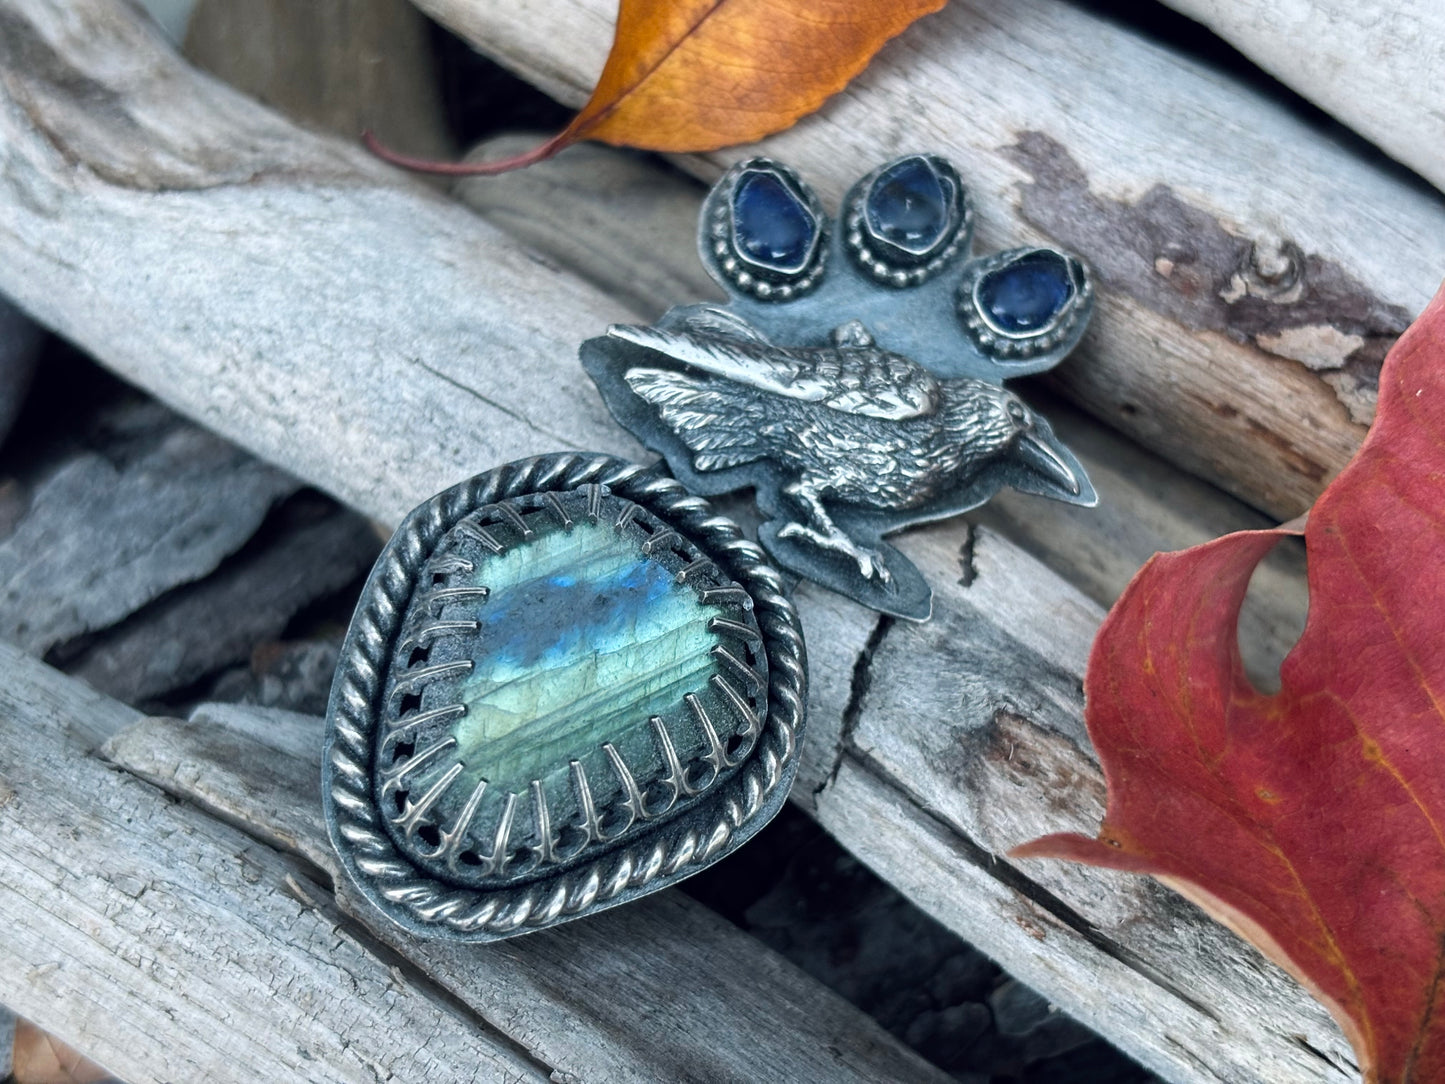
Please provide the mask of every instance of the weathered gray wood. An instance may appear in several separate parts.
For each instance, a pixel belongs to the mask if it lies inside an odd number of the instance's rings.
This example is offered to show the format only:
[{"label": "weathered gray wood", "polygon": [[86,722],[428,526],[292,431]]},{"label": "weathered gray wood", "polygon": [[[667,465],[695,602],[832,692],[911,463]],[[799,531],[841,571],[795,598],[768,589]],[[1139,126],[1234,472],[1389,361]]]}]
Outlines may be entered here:
[{"label": "weathered gray wood", "polygon": [[387,1077],[433,1081],[547,1080],[548,1070],[487,1026],[362,945],[292,859],[82,752],[67,736],[67,729],[117,729],[140,717],[8,646],[0,645],[0,919],[0,1001],[131,1082],[191,1080],[237,1081],[321,1079],[369,1084]]},{"label": "weathered gray wood", "polygon": [[[358,899],[356,913],[378,938],[405,956],[454,997],[518,1041],[565,1080],[855,1080],[943,1081],[948,1078],[889,1037],[877,1024],[720,917],[677,892],[666,892],[631,906],[502,945],[462,946],[422,942],[387,924]],[[148,718],[116,736],[105,748],[110,760],[320,866],[339,882],[346,880],[326,838],[319,798],[322,719],[208,705],[191,722]]]},{"label": "weathered gray wood", "polygon": [[325,713],[339,655],[343,629],[328,626],[300,639],[277,640],[261,644],[253,651],[248,665],[235,667],[220,675],[205,695],[213,699],[320,715]]},{"label": "weathered gray wood", "polygon": [[139,6],[143,8],[170,40],[178,46],[184,41],[189,20],[195,5],[195,0],[138,0]]},{"label": "weathered gray wood", "polygon": [[[0,141],[5,154],[0,196],[0,287],[35,316],[173,406],[380,518],[396,521],[420,498],[492,464],[539,452],[582,446],[640,455],[613,423],[574,359],[577,343],[628,312],[622,305],[550,267],[463,208],[409,180],[344,141],[311,135],[180,62],[149,25],[117,0],[5,0],[0,6]],[[325,472],[302,471],[322,443],[337,457]],[[419,402],[397,394],[419,377],[435,393]],[[93,95],[103,93],[109,105],[102,118]]]},{"label": "weathered gray wood", "polygon": [[79,634],[111,625],[173,587],[203,577],[251,537],[274,502],[297,487],[295,479],[194,426],[153,407],[144,413],[154,427],[124,461],[117,463],[95,453],[80,453],[35,487],[26,513],[0,548],[0,637],[38,654]]},{"label": "weathered gray wood", "polygon": [[89,642],[77,656],[64,660],[63,669],[113,697],[134,704],[186,686],[232,663],[247,659],[254,644],[278,637],[291,617],[311,602],[340,589],[366,572],[381,547],[365,520],[351,512],[338,510],[313,523],[299,526],[271,543],[228,562],[204,581],[172,592]]},{"label": "weathered gray wood", "polygon": [[[1100,495],[1100,506],[1088,510],[1005,490],[971,516],[974,522],[993,528],[1018,544],[1102,606],[1109,607],[1148,558],[1157,552],[1184,549],[1232,531],[1275,527],[1273,520],[1198,478],[1185,473],[1051,395],[1035,399],[1061,437],[1079,455]],[[1265,688],[1278,688],[1278,665],[1302,633],[1308,598],[1303,542],[1290,539],[1276,548],[1255,574],[1239,626],[1241,651],[1248,674]]]},{"label": "weathered gray wood", "polygon": [[[64,293],[31,288],[24,300],[114,366],[225,433],[380,518],[391,518],[457,477],[518,454],[581,445],[636,452],[610,423],[575,365],[575,345],[623,308],[480,223],[337,145],[303,134],[178,67],[117,9],[93,0],[72,0],[62,21],[40,0],[6,0],[3,10],[34,40],[52,38],[89,78],[102,80],[113,50],[124,49],[133,75],[114,107],[137,120],[124,141],[88,126],[86,107],[66,89],[26,73],[27,102],[43,97],[50,134],[92,165],[100,148],[155,190],[138,190],[62,164],[8,100],[0,100],[0,126],[13,159],[0,192],[37,191],[54,209],[47,217],[0,197],[0,243],[16,253],[17,281],[61,283],[89,301],[85,307],[62,304]],[[926,549],[928,575],[940,589],[938,621],[955,639],[934,642],[916,664],[934,701],[953,713],[977,676],[955,661],[1028,627],[1041,643],[1098,620],[1098,609],[1041,566],[1000,542],[1011,561],[977,566],[967,593],[947,586],[966,577],[967,529],[957,526],[918,531],[903,544]],[[872,645],[874,660],[904,628],[809,590],[798,593],[815,674],[807,779],[826,781],[838,765],[835,751],[812,739],[891,727],[922,742],[919,728],[948,721],[900,702],[865,719],[870,683],[886,668],[858,664],[853,645]],[[1191,1029],[1179,1043],[1169,1041],[1179,1017],[1138,971],[1088,1014],[1107,1036],[1179,1080],[1232,1080],[1253,1058],[1263,1080],[1284,1055],[1278,1045],[1220,1052]],[[919,853],[910,824],[942,825],[942,859],[923,856],[923,878],[891,873],[924,907],[946,919],[1001,890],[952,868],[969,839],[910,801],[895,829],[885,819],[844,817],[849,801],[839,797],[822,820],[848,847],[879,868]],[[1089,968],[1135,970],[1066,920],[1075,901],[1062,893],[1043,897],[1060,924],[1059,938],[1041,941],[977,929],[978,944],[1007,959],[1050,997],[1082,988],[1054,975],[1056,960],[1078,959],[1076,977]],[[1221,988],[1248,988],[1259,958],[1219,931],[1224,943],[1159,937],[1160,951],[1180,955],[1179,972],[1219,969]],[[1342,1049],[1302,990],[1265,984],[1249,1008],[1258,1017],[1307,1021],[1320,1049]],[[1017,781],[985,757],[977,770],[1000,776],[995,788],[1027,808],[1081,802],[1046,778]],[[1125,927],[1140,890],[1082,870],[1066,890],[1099,895]],[[1058,663],[1065,682],[1048,719],[1072,714],[1072,734],[1081,735],[1076,691],[1082,653]],[[136,253],[188,272],[143,280],[123,272]],[[987,580],[993,603],[953,611]],[[1307,1061],[1279,1080],[1327,1079]],[[138,307],[157,314],[154,326],[119,319]]]},{"label": "weathered gray wood", "polygon": [[307,0],[200,0],[189,15],[183,52],[194,64],[302,123],[352,139],[366,128],[399,150],[426,157],[444,157],[451,153],[426,19],[405,0],[335,0],[320,5]]},{"label": "weathered gray wood", "polygon": [[[707,275],[696,252],[696,223],[704,189],[697,181],[650,158],[588,143],[535,169],[495,177],[466,179],[455,186],[456,195],[493,223],[544,254],[563,256],[562,265],[617,297],[648,318],[660,316],[669,306],[694,300],[726,300],[722,291]],[[469,161],[494,159],[525,151],[546,137],[539,134],[505,134],[483,144],[466,157]]]},{"label": "weathered gray wood", "polygon": [[945,530],[907,536],[902,547],[937,587],[935,617],[926,625],[899,623],[880,641],[871,659],[837,776],[817,797],[819,820],[884,877],[964,937],[985,947],[1002,965],[1088,1025],[1105,1028],[1118,1044],[1170,1079],[1237,1082],[1331,1080],[1350,1062],[1350,1047],[1328,1015],[1275,966],[1174,894],[1147,879],[1055,861],[1011,862],[1002,856],[1013,845],[1056,830],[1095,832],[1104,809],[1104,785],[1082,724],[1081,672],[1101,612],[981,527],[970,542],[973,578],[966,588],[948,575],[957,568],[957,542]]},{"label": "weathered gray wood", "polygon": [[1246,0],[1164,0],[1169,6],[1203,23],[1269,72],[1436,185],[1445,190],[1445,8],[1435,0],[1391,0],[1387,3],[1361,3],[1356,0],[1307,0],[1285,4],[1262,4]]},{"label": "weathered gray wood", "polygon": [[[797,166],[833,205],[859,173],[889,154],[922,147],[954,157],[977,197],[980,243],[993,249],[1046,239],[1076,250],[1093,265],[1100,281],[1100,308],[1082,350],[1056,374],[1057,385],[1091,412],[1182,465],[1284,519],[1301,512],[1357,446],[1373,409],[1374,383],[1384,348],[1433,294],[1445,265],[1445,201],[1358,157],[1272,101],[1080,9],[1052,0],[957,0],[891,42],[856,82],[814,115],[759,147]],[[500,0],[418,0],[419,6],[563,101],[578,103],[587,95],[611,40],[612,0],[546,0],[523,7]],[[748,149],[733,148],[689,161],[708,177]]]},{"label": "weathered gray wood", "polygon": [[[1243,1084],[1341,1084],[1358,1076],[1350,1067],[1348,1046],[1326,1016],[1312,1017],[1308,1002],[1280,1009],[1293,999],[1279,984],[1282,978],[1239,941],[1218,943],[1207,937],[1191,946],[1202,958],[1211,950],[1223,949],[1213,966],[1238,973],[1251,1010],[1245,1019],[1214,1020],[1209,988],[1196,997],[1164,975],[1141,975],[1142,962],[1085,922],[1072,925],[1060,917],[1059,901],[1033,887],[1027,875],[1017,886],[999,872],[997,859],[976,851],[950,826],[916,806],[912,795],[893,786],[871,767],[845,755],[832,785],[819,798],[820,817],[830,830],[854,840],[886,835],[889,846],[856,851],[872,869],[960,936],[985,945],[998,962],[1079,1021],[1110,1036],[1117,1045],[1168,1081]],[[1192,937],[1202,925],[1186,918],[1169,928],[1170,940]],[[1120,882],[1113,899],[1128,899],[1142,888]],[[1287,1025],[1301,1028],[1293,1036],[1284,1032]],[[1278,1031],[1268,1026],[1270,1019],[1281,1022]]]}]

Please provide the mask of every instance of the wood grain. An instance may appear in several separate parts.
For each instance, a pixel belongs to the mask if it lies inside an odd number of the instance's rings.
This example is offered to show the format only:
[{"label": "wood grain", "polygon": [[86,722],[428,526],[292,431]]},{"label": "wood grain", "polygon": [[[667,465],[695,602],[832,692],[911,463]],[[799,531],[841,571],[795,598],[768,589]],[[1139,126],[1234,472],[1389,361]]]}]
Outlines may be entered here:
[{"label": "wood grain", "polygon": [[1305,0],[1297,3],[1264,5],[1241,0],[1164,0],[1170,7],[1201,22],[1273,75],[1440,188],[1445,189],[1445,9],[1434,0],[1393,0],[1386,4],[1362,4],[1354,0]]},{"label": "wood grain", "polygon": [[[0,287],[37,318],[177,409],[377,517],[395,522],[421,498],[492,464],[571,446],[641,455],[617,428],[575,361],[576,344],[628,313],[624,306],[549,266],[465,209],[390,170],[343,141],[307,133],[180,61],[130,8],[105,0],[7,0],[0,4],[0,252]],[[419,378],[436,393],[421,402],[398,393]],[[317,445],[332,445],[333,465],[318,473]]]},{"label": "wood grain", "polygon": [[[681,171],[669,169],[657,159],[594,144],[581,144],[528,170],[498,176],[463,180],[455,185],[455,194],[493,224],[621,300],[648,319],[655,319],[673,305],[687,301],[726,301],[726,295],[707,275],[697,254],[695,237],[704,186]],[[468,161],[490,161],[519,154],[540,144],[545,135],[511,132],[485,142],[466,156]]]},{"label": "wood grain", "polygon": [[[1325,1010],[1304,996],[1286,974],[1182,899],[1146,878],[1111,875],[1062,861],[1013,862],[1003,856],[1010,847],[1068,824],[1096,829],[1103,811],[1104,785],[1083,726],[1081,674],[1101,611],[981,527],[968,545],[973,576],[967,588],[948,575],[958,567],[958,544],[943,531],[909,536],[903,548],[936,586],[935,617],[925,625],[899,623],[873,652],[835,781],[818,796],[819,820],[880,873],[965,938],[986,947],[1004,967],[1090,1026],[1103,1026],[1124,1048],[1171,1080],[1331,1080],[1350,1067],[1351,1049]],[[857,846],[887,833],[890,845]]]},{"label": "wood grain", "polygon": [[274,503],[298,488],[296,480],[152,404],[122,406],[106,419],[118,429],[139,433],[110,456],[86,450],[63,463],[33,488],[26,513],[0,547],[0,636],[40,655],[62,641],[109,626],[172,589],[209,574],[253,535]]},{"label": "wood grain", "polygon": [[[832,206],[857,176],[890,154],[933,148],[955,159],[977,200],[980,243],[989,250],[1045,240],[1073,249],[1091,262],[1101,284],[1099,312],[1081,351],[1056,374],[1057,386],[1092,413],[1183,466],[1282,519],[1301,512],[1358,445],[1372,410],[1378,366],[1386,347],[1433,294],[1445,265],[1445,200],[1367,161],[1273,101],[1081,9],[1047,0],[958,0],[895,39],[849,89],[791,130],[758,145],[800,169]],[[418,0],[419,6],[563,101],[578,104],[599,69],[610,35],[611,0],[541,0],[524,8],[497,0]],[[740,147],[683,163],[708,178],[751,149]]]},{"label": "wood grain", "polygon": [[183,52],[194,64],[302,123],[352,140],[367,129],[398,150],[421,156],[445,156],[452,154],[427,20],[406,0],[335,0],[321,5],[302,0],[199,0],[189,14]]},{"label": "wood grain", "polygon": [[[876,1023],[719,916],[677,892],[664,892],[603,915],[491,946],[423,942],[406,934],[346,892],[342,905],[366,923],[374,936],[404,956],[452,996],[525,1046],[564,1080],[734,1080],[943,1081],[948,1078],[886,1034]],[[339,883],[345,880],[326,835],[318,800],[323,719],[233,706],[203,706],[191,720],[147,719],[118,734],[104,749],[110,760],[260,837],[317,864]]]},{"label": "wood grain", "polygon": [[[372,1084],[381,1076],[444,1081],[547,1080],[549,1072],[483,1024],[421,988],[357,941],[299,867],[275,850],[85,754],[66,734],[72,726],[92,733],[121,730],[140,716],[6,646],[0,647],[0,920],[7,932],[0,942],[0,1001],[134,1084],[167,1080],[332,1080]],[[425,1044],[402,1037],[427,1035]]]},{"label": "wood grain", "polygon": [[337,509],[315,521],[293,526],[272,544],[253,547],[197,584],[176,591],[83,642],[73,653],[67,652],[62,664],[67,672],[124,703],[139,704],[190,685],[228,665],[250,660],[253,648],[281,636],[289,621],[308,605],[364,577],[380,549],[366,522],[350,511]]}]

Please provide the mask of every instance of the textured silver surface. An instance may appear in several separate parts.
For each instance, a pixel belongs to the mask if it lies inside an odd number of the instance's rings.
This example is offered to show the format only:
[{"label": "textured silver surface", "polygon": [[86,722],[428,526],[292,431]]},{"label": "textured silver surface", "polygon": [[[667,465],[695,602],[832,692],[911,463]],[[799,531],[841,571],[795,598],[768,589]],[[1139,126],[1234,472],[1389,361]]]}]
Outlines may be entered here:
[{"label": "textured silver surface", "polygon": [[[859,180],[845,200],[841,226],[831,230],[815,197],[795,172],[768,158],[738,163],[715,187],[702,209],[698,245],[704,264],[733,298],[726,308],[701,305],[674,308],[654,327],[617,326],[582,345],[581,360],[616,418],[643,442],[664,456],[673,474],[695,492],[712,495],[752,486],[765,519],[760,541],[782,566],[884,612],[921,621],[931,613],[931,590],[916,569],[882,538],[910,525],[951,516],[977,506],[1004,487],[1091,507],[1098,499],[1082,467],[1042,418],[1002,386],[1004,379],[1050,369],[1078,342],[1092,312],[1093,292],[1086,268],[1075,258],[1048,248],[1025,248],[969,260],[973,215],[969,197],[953,166],[937,155],[916,155],[886,163]],[[743,177],[770,172],[818,221],[805,255],[793,271],[751,265],[736,232],[733,195]],[[888,243],[867,223],[866,196],[887,169],[912,159],[944,184],[944,229],[916,252]],[[1053,263],[1068,284],[1064,301],[1047,321],[1026,331],[1003,329],[983,310],[979,282],[1015,262],[1040,258]]]},{"label": "textured silver surface", "polygon": [[[796,769],[796,752],[804,721],[806,666],[800,626],[780,579],[758,545],[743,538],[739,528],[669,477],[610,456],[580,453],[543,456],[493,469],[436,496],[408,515],[377,562],[353,617],[332,690],[323,778],[324,807],[333,843],[361,892],[397,923],[419,934],[461,940],[488,941],[541,928],[623,902],[673,883],[737,848],[766,822],[781,805]],[[746,592],[766,656],[766,714],[731,752],[731,774],[719,773],[693,802],[669,816],[674,803],[647,811],[646,800],[629,788],[625,794],[656,822],[640,833],[617,832],[570,865],[539,862],[509,883],[481,888],[443,879],[404,851],[387,816],[384,791],[396,772],[378,765],[379,738],[386,728],[387,673],[403,632],[403,620],[421,579],[431,580],[430,561],[441,539],[473,513],[531,494],[567,494],[580,489],[587,496],[604,493],[635,503],[705,555],[706,562],[735,584],[714,590]]]}]

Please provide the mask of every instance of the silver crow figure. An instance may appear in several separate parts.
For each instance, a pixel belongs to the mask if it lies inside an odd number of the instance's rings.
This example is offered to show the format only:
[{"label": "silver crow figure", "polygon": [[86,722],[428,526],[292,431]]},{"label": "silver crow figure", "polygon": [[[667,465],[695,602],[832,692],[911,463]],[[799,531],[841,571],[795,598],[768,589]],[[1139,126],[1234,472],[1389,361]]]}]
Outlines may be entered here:
[{"label": "silver crow figure", "polygon": [[624,379],[693,453],[692,466],[703,473],[769,459],[789,479],[781,490],[801,516],[778,529],[777,538],[798,539],[848,556],[863,577],[887,582],[890,576],[877,551],[855,543],[829,516],[825,501],[899,513],[924,507],[941,494],[968,485],[990,462],[1011,458],[1036,471],[1073,497],[1081,495],[1080,476],[1039,430],[1032,410],[1001,386],[970,378],[938,379],[920,365],[879,348],[859,322],[837,328],[832,346],[788,349],[775,347],[740,321],[729,335],[615,325],[609,335],[667,356],[686,367],[684,371],[640,366],[626,370]]},{"label": "silver crow figure", "polygon": [[977,506],[1005,486],[1086,506],[1098,500],[1083,470],[1041,417],[1002,384],[1008,377],[1043,371],[1058,363],[1081,337],[1092,305],[1092,287],[1080,261],[1050,248],[1028,248],[967,260],[973,210],[953,166],[935,155],[909,155],[880,167],[856,184],[831,235],[815,196],[789,168],[765,158],[740,163],[715,186],[703,209],[698,246],[708,269],[732,296],[728,306],[695,305],[673,309],[654,327],[619,325],[582,345],[581,360],[617,420],[664,457],[673,474],[694,492],[711,496],[752,486],[764,518],[758,538],[779,564],[885,612],[923,620],[931,611],[931,590],[917,569],[882,537],[912,524],[944,518]]}]

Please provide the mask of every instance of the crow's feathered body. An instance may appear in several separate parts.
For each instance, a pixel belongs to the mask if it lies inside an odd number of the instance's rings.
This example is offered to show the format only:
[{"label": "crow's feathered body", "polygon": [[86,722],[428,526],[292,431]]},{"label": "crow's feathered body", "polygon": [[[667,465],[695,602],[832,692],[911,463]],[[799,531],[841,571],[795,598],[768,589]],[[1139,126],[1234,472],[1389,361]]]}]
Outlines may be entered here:
[{"label": "crow's feathered body", "polygon": [[890,420],[763,391],[722,377],[637,368],[626,375],[631,388],[657,408],[660,416],[692,451],[695,469],[707,472],[768,458],[806,489],[828,500],[874,508],[904,510],[918,507],[942,491],[968,481],[1006,446],[1016,427],[998,398],[1000,388],[974,380],[939,381],[939,405],[933,412]]},{"label": "crow's feathered body", "polygon": [[1010,454],[1030,455],[1067,486],[1076,482],[1066,464],[1037,442],[1034,415],[1016,396],[996,384],[967,378],[942,379],[908,359],[879,348],[857,322],[838,328],[831,346],[796,348],[776,347],[745,322],[723,311],[700,307],[656,327],[614,326],[608,334],[647,349],[666,365],[630,365],[622,374],[631,391],[648,403],[691,454],[693,468],[700,472],[723,470],[766,460],[787,480],[780,489],[801,515],[778,530],[777,537],[799,539],[852,558],[866,577],[888,578],[877,553],[857,544],[833,522],[826,505],[843,505],[888,511],[909,511],[970,483],[988,463]]},{"label": "crow's feathered body", "polygon": [[718,470],[766,458],[797,478],[793,488],[832,501],[883,509],[910,509],[969,479],[1009,446],[1028,411],[1015,396],[995,384],[969,379],[940,380],[919,364],[876,347],[858,325],[841,328],[834,346],[798,349],[776,348],[747,325],[706,309],[702,327],[687,323],[680,329],[616,328],[611,332],[680,363],[685,369],[631,368],[624,375],[633,391],[654,406],[665,423],[691,451],[698,471]]}]

